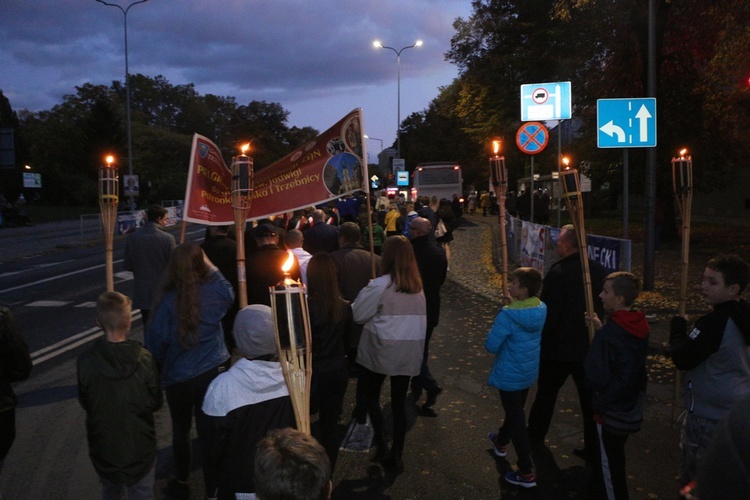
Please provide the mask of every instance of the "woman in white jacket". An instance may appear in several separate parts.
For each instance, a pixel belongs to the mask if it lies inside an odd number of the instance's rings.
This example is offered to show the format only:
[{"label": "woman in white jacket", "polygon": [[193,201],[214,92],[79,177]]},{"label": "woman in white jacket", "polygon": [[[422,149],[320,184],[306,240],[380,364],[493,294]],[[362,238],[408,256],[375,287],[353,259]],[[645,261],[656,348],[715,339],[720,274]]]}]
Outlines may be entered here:
[{"label": "woman in white jacket", "polygon": [[[403,235],[388,237],[383,246],[381,265],[383,275],[373,280],[359,293],[352,306],[354,320],[364,326],[358,348],[357,361],[363,368],[359,383],[363,383],[363,392],[374,430],[377,449],[377,459],[400,474],[404,469],[402,458],[406,429],[406,397],[410,377],[419,375],[426,331],[426,307],[421,278],[410,242]],[[383,427],[383,418],[379,402],[381,388],[386,376],[390,376],[391,390],[391,405],[393,413],[393,443],[389,454]]]}]

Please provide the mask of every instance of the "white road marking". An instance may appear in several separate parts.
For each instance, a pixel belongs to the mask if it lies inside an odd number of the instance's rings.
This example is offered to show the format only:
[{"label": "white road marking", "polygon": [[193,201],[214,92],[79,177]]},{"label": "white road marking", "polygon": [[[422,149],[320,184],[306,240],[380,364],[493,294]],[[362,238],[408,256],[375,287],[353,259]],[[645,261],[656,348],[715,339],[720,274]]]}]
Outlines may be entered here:
[{"label": "white road marking", "polygon": [[[102,329],[98,327],[94,327],[74,335],[56,343],[31,353],[32,363],[35,365],[58,356],[79,346],[94,340],[103,335]],[[132,312],[131,316],[133,321],[141,317],[139,309]]]},{"label": "white road marking", "polygon": [[59,307],[72,303],[69,301],[39,300],[41,301],[30,302],[32,303],[24,304],[28,307]]}]

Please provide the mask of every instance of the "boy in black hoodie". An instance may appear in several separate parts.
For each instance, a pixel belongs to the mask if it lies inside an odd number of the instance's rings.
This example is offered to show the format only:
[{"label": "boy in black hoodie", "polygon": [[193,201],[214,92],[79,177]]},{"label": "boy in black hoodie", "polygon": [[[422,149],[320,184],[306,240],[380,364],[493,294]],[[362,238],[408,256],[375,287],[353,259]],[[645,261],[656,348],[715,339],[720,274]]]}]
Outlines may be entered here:
[{"label": "boy in black hoodie", "polygon": [[162,406],[162,392],[159,384],[156,366],[150,353],[137,341],[129,340],[131,321],[131,299],[117,292],[105,292],[99,296],[97,303],[97,325],[103,329],[105,336],[97,339],[91,348],[79,356],[77,365],[79,400],[86,412],[86,423],[90,457],[101,482],[103,498],[120,498],[124,490],[130,498],[152,498],[153,492],[157,444],[153,413]]},{"label": "boy in black hoodie", "polygon": [[686,370],[685,383],[685,398],[686,416],[683,426],[681,439],[682,457],[682,483],[686,484],[695,478],[697,462],[708,446],[718,422],[730,411],[734,404],[750,394],[750,304],[740,298],[750,279],[750,269],[745,261],[736,255],[722,255],[708,261],[699,290],[704,301],[713,307],[713,311],[697,320],[689,332],[686,317],[675,316],[671,321],[670,344],[672,357],[677,369]]},{"label": "boy in black hoodie", "polygon": [[609,318],[604,326],[596,314],[586,318],[587,324],[592,321],[597,330],[584,363],[586,382],[593,391],[592,406],[600,444],[601,476],[595,475],[602,483],[608,499],[628,499],[624,446],[630,434],[639,430],[643,417],[647,376],[645,363],[647,354],[649,329],[644,313],[630,310],[639,292],[639,281],[632,273],[616,272],[608,275],[605,279],[600,297]]}]

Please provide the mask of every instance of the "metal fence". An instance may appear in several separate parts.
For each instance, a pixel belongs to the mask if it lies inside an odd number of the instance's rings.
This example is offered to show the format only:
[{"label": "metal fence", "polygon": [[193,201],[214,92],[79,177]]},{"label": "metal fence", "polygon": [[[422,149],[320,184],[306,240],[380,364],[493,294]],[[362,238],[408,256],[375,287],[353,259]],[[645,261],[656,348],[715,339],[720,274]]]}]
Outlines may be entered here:
[{"label": "metal fence", "polygon": [[[631,240],[587,234],[588,250],[589,258],[599,262],[610,271],[630,271],[632,263],[631,256]],[[518,266],[521,262],[523,239],[523,222],[520,218],[509,217],[506,227],[509,260]],[[552,264],[560,258],[556,249],[556,242],[560,229],[552,226],[533,224],[536,230],[542,230],[546,236],[544,240],[543,263],[543,274],[547,273]]]}]

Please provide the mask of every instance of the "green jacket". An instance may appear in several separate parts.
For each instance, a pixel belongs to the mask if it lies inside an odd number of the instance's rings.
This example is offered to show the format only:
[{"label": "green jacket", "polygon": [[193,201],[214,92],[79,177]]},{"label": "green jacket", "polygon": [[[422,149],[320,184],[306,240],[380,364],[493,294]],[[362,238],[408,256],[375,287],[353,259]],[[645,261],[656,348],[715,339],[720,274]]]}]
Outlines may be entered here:
[{"label": "green jacket", "polygon": [[89,350],[81,354],[78,360],[78,379],[79,401],[87,413],[86,423],[89,446],[89,453],[95,469],[100,476],[114,483],[130,486],[136,483],[148,473],[156,458],[157,444],[153,413],[162,406],[162,394],[158,379],[156,366],[150,353],[138,341],[130,340],[114,344],[103,338],[99,338]]}]

